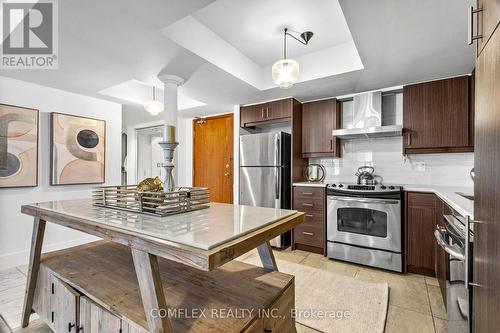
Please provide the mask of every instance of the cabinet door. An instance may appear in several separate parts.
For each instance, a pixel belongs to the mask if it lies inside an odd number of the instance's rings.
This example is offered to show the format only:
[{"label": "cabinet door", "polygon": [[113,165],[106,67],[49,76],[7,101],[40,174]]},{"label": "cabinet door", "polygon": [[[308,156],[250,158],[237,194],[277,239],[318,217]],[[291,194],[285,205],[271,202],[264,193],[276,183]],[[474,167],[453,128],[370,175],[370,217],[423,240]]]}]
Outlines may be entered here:
[{"label": "cabinet door", "polygon": [[282,100],[266,103],[265,110],[265,118],[268,120],[273,120],[287,118],[291,117],[293,105],[292,104],[292,98],[288,99]]},{"label": "cabinet door", "polygon": [[434,235],[434,231],[436,224],[437,209],[436,208],[436,198],[434,194],[408,192],[406,196],[407,207],[406,212],[406,229],[407,251],[406,255],[407,265],[407,271],[431,276],[435,276],[435,259],[436,243]]},{"label": "cabinet door", "polygon": [[340,141],[332,136],[332,131],[340,126],[340,109],[336,99],[325,100],[307,103],[303,103],[302,122],[302,155],[305,157],[330,156],[340,156]]},{"label": "cabinet door", "polygon": [[110,312],[96,304],[83,295],[80,299],[80,327],[84,333],[119,333],[121,330],[121,319],[117,317]]},{"label": "cabinet door", "polygon": [[262,114],[264,114],[260,112],[259,105],[251,105],[253,106],[249,106],[241,107],[240,112],[240,127],[248,127],[248,124],[251,124],[257,122],[262,121]]},{"label": "cabinet door", "polygon": [[476,176],[474,184],[474,219],[482,222],[474,224],[474,235],[473,282],[480,286],[473,288],[473,314],[476,333],[496,332],[500,326],[499,306],[500,294],[500,208],[499,204],[500,192],[499,179],[500,151],[499,147],[500,137],[500,123],[499,119],[500,101],[500,30],[498,27],[477,59],[476,72],[476,139],[475,166]]},{"label": "cabinet door", "polygon": [[53,328],[55,332],[68,332],[66,333],[75,332],[78,323],[79,301],[80,296],[78,292],[65,283],[53,276],[53,293],[51,301],[51,307],[54,312],[54,324]]},{"label": "cabinet door", "polygon": [[477,0],[477,8],[483,8],[482,12],[477,14],[477,29],[476,33],[482,35],[483,37],[477,41],[477,55],[479,56],[484,47],[492,34],[499,23],[500,17],[500,0]]},{"label": "cabinet door", "polygon": [[469,151],[474,148],[471,145],[471,125],[469,93],[469,76],[454,78],[404,86],[404,110],[403,119],[405,131],[404,147],[406,153],[418,153],[419,148],[422,153],[462,151]]}]

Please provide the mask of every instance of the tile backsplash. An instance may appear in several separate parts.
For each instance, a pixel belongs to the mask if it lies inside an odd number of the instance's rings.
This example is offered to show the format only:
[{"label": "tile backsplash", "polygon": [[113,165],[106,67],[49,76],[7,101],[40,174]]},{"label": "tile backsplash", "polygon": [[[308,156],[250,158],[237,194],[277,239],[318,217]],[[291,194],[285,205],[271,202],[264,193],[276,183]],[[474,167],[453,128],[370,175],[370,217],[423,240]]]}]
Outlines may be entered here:
[{"label": "tile backsplash", "polygon": [[316,163],[324,165],[327,171],[325,182],[356,182],[355,174],[359,166],[370,165],[375,168],[375,174],[380,176],[383,183],[406,184],[451,185],[462,186],[474,186],[468,173],[474,164],[474,153],[433,154],[409,155],[406,159],[402,152],[402,137],[391,137],[387,138],[347,140],[342,141],[342,158],[310,158],[308,163]]}]

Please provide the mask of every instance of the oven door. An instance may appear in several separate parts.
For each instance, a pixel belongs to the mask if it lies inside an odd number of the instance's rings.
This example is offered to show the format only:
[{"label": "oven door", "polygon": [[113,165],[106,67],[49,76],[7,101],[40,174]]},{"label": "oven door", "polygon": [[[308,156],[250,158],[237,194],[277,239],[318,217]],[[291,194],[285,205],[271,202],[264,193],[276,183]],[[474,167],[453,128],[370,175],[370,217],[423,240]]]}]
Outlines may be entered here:
[{"label": "oven door", "polygon": [[327,239],[330,241],[397,252],[401,252],[401,201],[393,199],[384,199],[332,196],[328,196],[327,229]]}]

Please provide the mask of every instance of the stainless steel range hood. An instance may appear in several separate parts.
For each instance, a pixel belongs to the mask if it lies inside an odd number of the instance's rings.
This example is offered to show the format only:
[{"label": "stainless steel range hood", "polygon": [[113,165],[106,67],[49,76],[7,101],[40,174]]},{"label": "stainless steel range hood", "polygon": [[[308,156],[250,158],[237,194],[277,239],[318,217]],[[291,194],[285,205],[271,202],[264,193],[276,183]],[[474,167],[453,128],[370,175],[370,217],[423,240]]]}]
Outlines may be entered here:
[{"label": "stainless steel range hood", "polygon": [[353,120],[349,127],[344,129],[333,130],[333,136],[342,139],[371,138],[402,136],[402,125],[396,125],[382,126],[382,92],[373,92],[354,96],[353,101]]}]

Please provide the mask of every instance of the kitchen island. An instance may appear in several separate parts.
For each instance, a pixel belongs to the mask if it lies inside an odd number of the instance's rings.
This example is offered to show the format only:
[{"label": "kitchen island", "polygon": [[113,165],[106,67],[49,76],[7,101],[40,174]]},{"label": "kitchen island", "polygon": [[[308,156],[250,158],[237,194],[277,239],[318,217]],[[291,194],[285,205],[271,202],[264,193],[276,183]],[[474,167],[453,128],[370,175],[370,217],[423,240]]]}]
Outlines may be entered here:
[{"label": "kitchen island", "polygon": [[[22,206],[22,212],[34,216],[34,223],[26,292],[23,311],[22,326],[27,327],[31,311],[37,312],[55,332],[78,332],[83,328],[85,333],[94,332],[257,332],[279,328],[283,332],[294,332],[294,322],[290,312],[294,303],[294,291],[293,276],[278,272],[269,241],[303,222],[304,214],[289,210],[211,203],[210,208],[168,217],[158,217],[93,206],[90,199],[40,203]],[[47,221],[100,237],[105,240],[42,255],[41,251]],[[257,247],[264,268],[231,260]],[[271,316],[262,314],[280,314]]]}]

